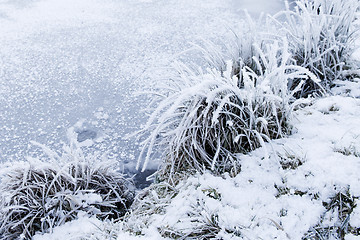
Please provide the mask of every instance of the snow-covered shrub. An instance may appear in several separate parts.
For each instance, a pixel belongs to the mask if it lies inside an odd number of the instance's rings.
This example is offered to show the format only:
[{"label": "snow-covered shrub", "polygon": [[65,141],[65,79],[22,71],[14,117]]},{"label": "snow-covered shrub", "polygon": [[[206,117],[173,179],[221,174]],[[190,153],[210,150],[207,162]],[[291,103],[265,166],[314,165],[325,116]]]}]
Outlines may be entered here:
[{"label": "snow-covered shrub", "polygon": [[[295,6],[293,10],[288,9],[279,13],[272,18],[271,23],[276,23],[286,35],[290,44],[290,50],[297,65],[307,68],[319,78],[323,87],[328,90],[334,85],[334,81],[340,79],[344,78],[344,70],[348,70],[351,66],[349,57],[352,51],[352,44],[355,37],[355,32],[352,25],[356,17],[356,12],[359,6],[359,0],[300,0],[295,2]],[[318,86],[314,85],[312,81],[308,81],[302,86],[302,91],[298,92],[297,97],[303,97],[318,91]],[[292,90],[298,85],[296,80],[294,85],[289,85]]]},{"label": "snow-covered shrub", "polygon": [[72,147],[64,147],[65,153],[59,155],[43,146],[50,159],[45,160],[31,158],[23,162],[12,162],[1,168],[0,204],[0,233],[1,239],[11,239],[24,238],[28,239],[37,232],[51,232],[54,227],[77,218],[79,214],[88,214],[103,219],[119,218],[126,213],[133,200],[134,196],[132,183],[119,172],[114,162],[107,160],[84,156],[80,148],[72,144]]},{"label": "snow-covered shrub", "polygon": [[[226,71],[221,71],[214,69],[208,69],[206,73],[198,74],[186,67],[180,68],[178,76],[167,81],[166,86],[157,93],[161,99],[139,136],[145,136],[142,150],[139,159],[145,154],[144,171],[156,148],[160,149],[165,162],[159,174],[172,181],[173,173],[210,170],[215,173],[231,172],[235,174],[240,171],[234,154],[241,153],[246,153],[259,147],[271,139],[280,138],[289,133],[291,128],[288,121],[291,116],[292,109],[298,103],[293,97],[301,88],[304,81],[310,79],[316,84],[317,78],[310,72],[304,68],[291,64],[291,56],[288,51],[286,39],[281,42],[275,42],[265,45],[261,48],[257,44],[253,46],[257,54],[253,59],[254,66],[244,66],[234,75],[232,60],[228,62]],[[288,83],[292,81],[301,79],[296,88],[289,90]],[[138,161],[138,168],[142,162]]]}]

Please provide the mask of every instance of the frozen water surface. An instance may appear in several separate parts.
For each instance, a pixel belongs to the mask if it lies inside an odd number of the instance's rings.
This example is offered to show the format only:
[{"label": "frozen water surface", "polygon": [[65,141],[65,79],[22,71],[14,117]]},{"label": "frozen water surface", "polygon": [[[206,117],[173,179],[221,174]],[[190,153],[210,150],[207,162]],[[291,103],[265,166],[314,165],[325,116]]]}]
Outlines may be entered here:
[{"label": "frozen water surface", "polygon": [[[173,60],[175,55],[191,47],[190,43],[205,39],[218,42],[229,33],[229,29],[242,17],[238,9],[249,8],[250,13],[280,8],[280,1],[216,0],[52,0],[0,0],[0,161],[18,160],[37,153],[29,141],[36,141],[58,150],[62,142],[67,142],[66,133],[69,128],[73,128],[78,134],[77,140],[91,151],[99,151],[124,162],[126,167],[132,167],[137,154],[138,147],[134,141],[127,141],[122,138],[128,133],[137,130],[147,117],[141,112],[145,102],[144,98],[135,94],[161,74],[161,67],[166,66]],[[189,55],[182,58],[186,61],[197,61]]]}]

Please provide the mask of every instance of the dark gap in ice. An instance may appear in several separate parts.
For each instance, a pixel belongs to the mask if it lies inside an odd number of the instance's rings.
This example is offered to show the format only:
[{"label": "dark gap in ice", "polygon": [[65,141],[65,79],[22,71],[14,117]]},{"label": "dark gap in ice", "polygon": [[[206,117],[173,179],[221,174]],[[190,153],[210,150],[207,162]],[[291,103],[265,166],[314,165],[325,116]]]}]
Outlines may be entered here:
[{"label": "dark gap in ice", "polygon": [[78,142],[82,142],[89,139],[95,139],[97,137],[97,133],[95,131],[91,130],[80,130],[78,131],[77,132],[77,140]]},{"label": "dark gap in ice", "polygon": [[157,171],[155,170],[157,169],[149,169],[142,172],[136,172],[135,176],[133,178],[135,185],[137,189],[143,189],[149,186],[153,181],[147,181],[147,177],[148,177]]}]

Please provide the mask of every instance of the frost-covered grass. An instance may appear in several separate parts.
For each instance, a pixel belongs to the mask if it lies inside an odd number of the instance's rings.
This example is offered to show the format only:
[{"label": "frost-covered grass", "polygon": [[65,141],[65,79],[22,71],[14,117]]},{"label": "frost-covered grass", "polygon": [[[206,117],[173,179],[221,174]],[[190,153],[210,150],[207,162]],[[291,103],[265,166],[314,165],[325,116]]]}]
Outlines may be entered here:
[{"label": "frost-covered grass", "polygon": [[[287,10],[280,12],[270,19],[270,24],[278,24],[282,33],[286,35],[289,41],[292,55],[297,65],[305,67],[315,74],[321,81],[322,86],[328,90],[334,86],[334,80],[349,78],[347,71],[353,67],[353,63],[349,57],[354,49],[354,42],[357,38],[357,30],[353,25],[359,6],[359,1],[351,0],[301,0],[296,2],[296,5],[293,10]],[[311,82],[307,82],[303,87],[301,92],[298,93],[298,97],[305,97],[318,91],[318,87]],[[291,86],[292,88],[297,86]]]},{"label": "frost-covered grass", "polygon": [[1,179],[0,194],[0,233],[1,239],[14,239],[21,238],[28,239],[37,232],[45,233],[52,232],[53,228],[84,215],[95,216],[100,219],[117,219],[126,213],[134,198],[134,188],[131,182],[120,173],[116,162],[84,155],[74,141],[70,146],[64,148],[64,153],[60,155],[40,145],[50,159],[44,160],[30,158],[26,161],[20,162],[13,162],[3,165],[0,174]]},{"label": "frost-covered grass", "polygon": [[[142,169],[145,170],[155,149],[160,149],[164,163],[158,175],[170,182],[175,182],[174,175],[185,172],[202,172],[206,169],[218,174],[229,172],[235,175],[241,170],[234,154],[241,153],[247,153],[261,146],[273,139],[284,137],[292,130],[289,122],[293,109],[305,100],[295,101],[294,95],[301,90],[303,82],[309,79],[316,84],[317,78],[307,69],[291,64],[291,55],[288,51],[288,42],[284,40],[280,42],[274,41],[261,47],[254,44],[254,49],[258,57],[254,56],[250,66],[245,64],[235,71],[233,63],[229,61],[226,70],[209,69],[207,72],[198,74],[188,68],[180,67],[178,77],[169,79],[166,83],[165,93],[160,95],[161,99],[141,133],[146,138],[143,142],[143,150],[139,160],[145,151],[145,161]],[[288,89],[288,83],[299,80],[297,88]]]}]

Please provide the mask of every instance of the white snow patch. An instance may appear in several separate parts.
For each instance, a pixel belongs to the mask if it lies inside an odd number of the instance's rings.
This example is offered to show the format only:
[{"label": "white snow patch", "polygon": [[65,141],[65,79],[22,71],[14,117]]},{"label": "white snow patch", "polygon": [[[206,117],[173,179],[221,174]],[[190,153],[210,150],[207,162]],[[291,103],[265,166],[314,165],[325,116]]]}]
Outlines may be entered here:
[{"label": "white snow patch", "polygon": [[50,239],[55,240],[61,240],[65,239],[70,240],[80,239],[88,234],[90,234],[98,229],[98,226],[101,226],[102,222],[94,217],[89,218],[85,215],[81,216],[81,214],[78,219],[65,223],[65,224],[55,228],[52,233],[40,234],[36,234],[33,238],[33,240],[46,240]]}]

